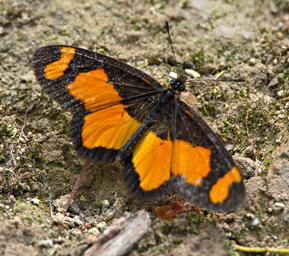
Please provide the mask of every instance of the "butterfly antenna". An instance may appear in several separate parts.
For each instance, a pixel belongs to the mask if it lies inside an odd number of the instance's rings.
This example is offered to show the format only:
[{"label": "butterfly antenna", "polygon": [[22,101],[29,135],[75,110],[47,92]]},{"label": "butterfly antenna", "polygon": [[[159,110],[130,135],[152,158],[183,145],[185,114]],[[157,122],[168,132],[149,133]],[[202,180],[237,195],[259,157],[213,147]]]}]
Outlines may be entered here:
[{"label": "butterfly antenna", "polygon": [[201,78],[197,79],[199,78],[188,79],[189,82],[207,81],[214,82],[231,82],[242,83],[246,82],[246,80],[242,78],[230,79],[231,78],[226,79],[228,78],[219,78],[215,79],[213,78],[209,78],[203,77],[205,78]]},{"label": "butterfly antenna", "polygon": [[166,30],[168,35],[168,40],[171,50],[172,51],[175,63],[177,63],[174,49],[173,44],[173,42],[171,38],[169,23],[167,20],[165,23]]}]

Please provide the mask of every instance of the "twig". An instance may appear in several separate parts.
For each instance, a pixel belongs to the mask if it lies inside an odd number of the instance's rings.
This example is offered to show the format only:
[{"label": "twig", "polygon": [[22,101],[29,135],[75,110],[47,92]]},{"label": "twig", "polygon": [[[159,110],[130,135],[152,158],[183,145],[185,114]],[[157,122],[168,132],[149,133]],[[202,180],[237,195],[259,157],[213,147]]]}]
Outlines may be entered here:
[{"label": "twig", "polygon": [[136,243],[147,233],[149,229],[151,224],[151,220],[149,214],[144,210],[139,210],[135,215],[131,216],[125,216],[120,218],[113,222],[111,226],[106,229],[103,234],[90,248],[85,251],[84,256],[92,256],[96,255],[101,256],[118,256],[127,255],[131,250]]},{"label": "twig", "polygon": [[289,254],[289,248],[275,248],[263,247],[265,248],[259,247],[249,247],[238,245],[233,245],[233,248],[236,250],[244,252],[259,253],[264,253],[269,252],[274,253]]}]

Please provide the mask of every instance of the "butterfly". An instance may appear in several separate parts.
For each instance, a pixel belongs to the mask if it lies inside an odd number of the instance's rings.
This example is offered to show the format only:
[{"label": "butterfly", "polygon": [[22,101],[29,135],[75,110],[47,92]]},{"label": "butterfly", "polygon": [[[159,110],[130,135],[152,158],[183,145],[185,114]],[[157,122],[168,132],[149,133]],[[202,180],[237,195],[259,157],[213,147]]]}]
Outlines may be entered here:
[{"label": "butterfly", "polygon": [[71,135],[74,147],[80,156],[91,161],[107,163],[117,161],[122,161],[124,168],[124,179],[130,191],[137,195],[147,198],[174,191],[191,202],[203,208],[215,211],[233,211],[242,204],[245,196],[244,185],[238,168],[218,137],[193,107],[189,105],[185,84],[181,79],[175,78],[170,81],[169,88],[165,88],[149,75],[131,66],[110,57],[91,51],[70,46],[58,45],[52,45],[40,48],[34,53],[33,62],[35,76],[45,92],[66,110],[72,112],[73,116],[71,123]]}]

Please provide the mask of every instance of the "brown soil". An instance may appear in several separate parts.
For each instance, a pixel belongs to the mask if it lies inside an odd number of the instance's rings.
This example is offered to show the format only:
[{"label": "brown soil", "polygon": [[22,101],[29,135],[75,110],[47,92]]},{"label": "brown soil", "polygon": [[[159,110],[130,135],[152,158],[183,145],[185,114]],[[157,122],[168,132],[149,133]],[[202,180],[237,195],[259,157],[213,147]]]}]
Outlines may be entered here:
[{"label": "brown soil", "polygon": [[[150,232],[139,242],[130,255],[238,255],[233,248],[234,243],[249,246],[278,247],[289,247],[289,126],[289,71],[289,2],[285,0],[243,0],[140,1],[56,0],[51,1],[39,0],[0,0],[0,216],[0,255],[80,255],[84,240],[90,235],[101,233],[112,220],[125,212],[145,208],[152,213],[153,223]],[[74,205],[75,212],[67,217],[57,212],[66,194],[70,192],[83,163],[72,147],[69,135],[69,123],[71,116],[61,110],[60,106],[47,97],[35,80],[31,63],[33,53],[38,47],[50,44],[64,44],[77,46],[100,52],[119,59],[147,72],[165,85],[169,79],[169,72],[176,69],[169,64],[171,55],[164,26],[166,20],[170,21],[177,58],[180,62],[194,63],[198,72],[203,76],[215,76],[219,74],[228,78],[246,78],[246,83],[201,83],[192,85],[190,90],[196,95],[200,112],[225,141],[226,145],[240,165],[245,181],[247,195],[246,206],[235,213],[219,214],[192,211],[181,213],[175,219],[168,221],[154,217],[152,204],[144,204],[135,200],[129,200],[122,180],[121,167],[115,165],[95,166],[82,185]]]}]

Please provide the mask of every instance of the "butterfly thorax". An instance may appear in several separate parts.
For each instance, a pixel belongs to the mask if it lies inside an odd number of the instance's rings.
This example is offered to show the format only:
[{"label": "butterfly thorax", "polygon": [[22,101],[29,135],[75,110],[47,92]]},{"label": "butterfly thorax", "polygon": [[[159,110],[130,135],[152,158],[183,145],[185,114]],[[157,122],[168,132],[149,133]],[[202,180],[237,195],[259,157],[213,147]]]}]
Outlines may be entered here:
[{"label": "butterfly thorax", "polygon": [[175,100],[174,99],[176,94],[178,95],[181,92],[185,91],[185,87],[184,82],[180,79],[172,79],[170,82],[170,84],[171,88],[164,90],[163,94],[162,95],[159,100],[159,107],[161,107],[170,103]]},{"label": "butterfly thorax", "polygon": [[165,105],[173,100],[175,95],[175,91],[172,89],[166,89],[163,93],[159,100],[159,105],[160,107],[164,105]]}]

